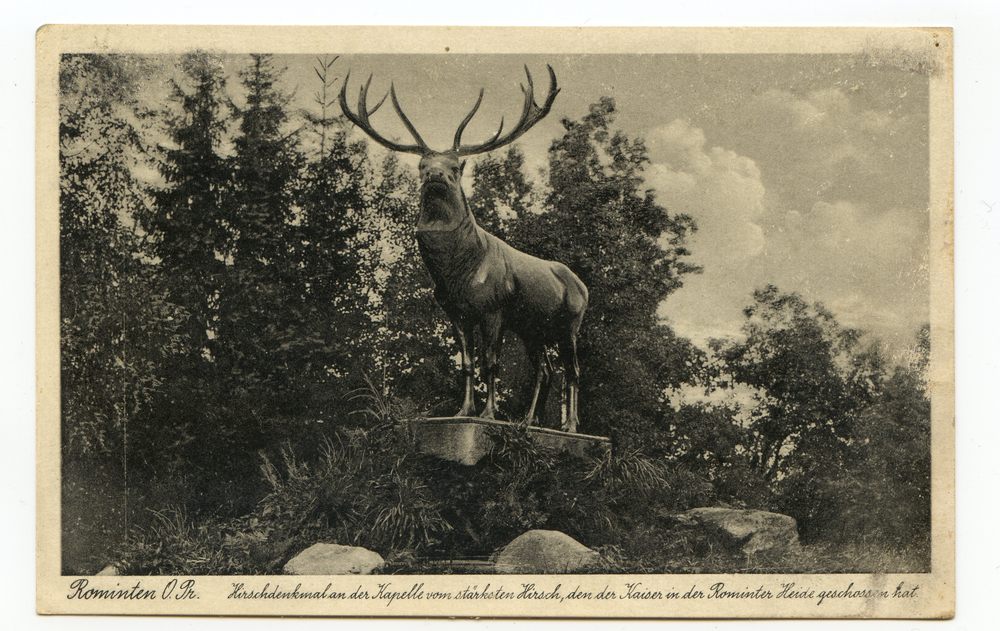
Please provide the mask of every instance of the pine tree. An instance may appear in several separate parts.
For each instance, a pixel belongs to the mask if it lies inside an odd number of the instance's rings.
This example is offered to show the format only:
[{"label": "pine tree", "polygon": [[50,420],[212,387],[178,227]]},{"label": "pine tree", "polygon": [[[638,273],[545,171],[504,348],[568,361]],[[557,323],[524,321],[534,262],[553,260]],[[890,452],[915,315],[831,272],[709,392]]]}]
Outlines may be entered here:
[{"label": "pine tree", "polygon": [[316,70],[320,83],[314,99],[319,108],[319,115],[305,111],[306,131],[311,133],[312,145],[296,189],[297,223],[292,226],[295,262],[300,268],[304,285],[301,321],[296,349],[304,375],[312,385],[315,414],[326,416],[351,387],[343,382],[342,377],[353,372],[356,358],[366,355],[357,342],[372,325],[366,312],[368,288],[359,282],[363,262],[362,227],[366,220],[371,194],[371,168],[363,142],[349,143],[332,88],[338,79],[329,72],[335,58],[318,60]]},{"label": "pine tree", "polygon": [[[229,113],[222,59],[200,52],[184,55],[177,64],[182,75],[175,81],[164,117],[170,145],[164,148],[160,168],[165,183],[153,196],[153,211],[144,223],[153,254],[171,295],[190,315],[182,328],[186,351],[165,365],[168,376],[148,429],[152,438],[137,447],[136,461],[143,464],[150,479],[185,479],[187,494],[183,500],[192,515],[245,501],[254,501],[245,477],[256,468],[254,451],[263,445],[260,425],[247,425],[247,416],[233,406],[230,375],[219,365],[226,353],[221,341],[223,302],[239,234],[229,222],[232,214],[234,179],[232,160],[224,154],[230,148],[228,134]],[[241,492],[231,492],[239,479]]]},{"label": "pine tree", "polygon": [[293,188],[300,161],[295,132],[285,135],[284,128],[288,121],[286,109],[290,100],[275,87],[283,71],[275,70],[270,55],[252,54],[250,66],[240,73],[246,96],[246,106],[231,105],[239,130],[233,142],[235,153],[232,161],[234,203],[227,207],[226,219],[236,236],[235,246],[232,251],[233,265],[237,269],[267,276],[277,272],[287,263],[290,249],[286,228],[292,220]]},{"label": "pine tree", "polygon": [[192,86],[189,90],[175,80],[169,102],[180,109],[168,119],[167,132],[174,145],[165,149],[160,168],[166,185],[154,194],[154,212],[144,220],[144,228],[149,235],[153,254],[159,259],[164,273],[172,280],[171,296],[191,314],[185,329],[192,344],[194,361],[211,354],[210,332],[214,335],[217,313],[217,299],[225,269],[225,259],[232,247],[233,234],[225,222],[225,208],[231,181],[231,167],[219,152],[225,131],[224,79],[221,64],[209,54],[193,53],[182,58],[180,68]]},{"label": "pine tree", "polygon": [[289,405],[297,399],[292,395],[295,385],[292,348],[298,335],[304,287],[299,268],[294,259],[296,233],[292,230],[294,190],[301,162],[295,134],[285,134],[288,98],[275,87],[282,72],[274,69],[269,55],[252,54],[249,66],[239,74],[246,93],[246,106],[231,105],[239,128],[233,142],[232,183],[222,214],[232,239],[219,297],[219,317],[215,347],[220,372],[229,383],[227,390],[233,406],[244,414],[251,409],[255,414]]}]

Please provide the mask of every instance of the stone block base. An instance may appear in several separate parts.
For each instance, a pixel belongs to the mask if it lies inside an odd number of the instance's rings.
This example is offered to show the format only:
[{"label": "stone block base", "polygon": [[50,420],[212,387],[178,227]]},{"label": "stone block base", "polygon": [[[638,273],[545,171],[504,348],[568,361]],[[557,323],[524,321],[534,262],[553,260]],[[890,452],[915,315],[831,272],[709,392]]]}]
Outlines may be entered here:
[{"label": "stone block base", "polygon": [[[420,452],[468,465],[475,465],[492,447],[493,443],[487,432],[491,428],[511,427],[512,423],[471,417],[409,419],[401,421],[397,429],[411,434]],[[610,450],[610,439],[537,427],[527,427],[528,434],[535,443],[545,448],[569,452],[580,457],[587,457],[589,450],[595,446],[605,452]]]}]

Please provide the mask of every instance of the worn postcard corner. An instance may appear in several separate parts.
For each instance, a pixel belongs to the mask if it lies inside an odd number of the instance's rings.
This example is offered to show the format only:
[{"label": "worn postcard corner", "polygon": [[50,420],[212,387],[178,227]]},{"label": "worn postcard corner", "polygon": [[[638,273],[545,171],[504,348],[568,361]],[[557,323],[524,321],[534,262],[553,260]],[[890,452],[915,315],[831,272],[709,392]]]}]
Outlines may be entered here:
[{"label": "worn postcard corner", "polygon": [[37,610],[46,614],[596,618],[949,618],[955,611],[952,29],[943,28],[540,28],[264,27],[48,25],[37,33]]}]

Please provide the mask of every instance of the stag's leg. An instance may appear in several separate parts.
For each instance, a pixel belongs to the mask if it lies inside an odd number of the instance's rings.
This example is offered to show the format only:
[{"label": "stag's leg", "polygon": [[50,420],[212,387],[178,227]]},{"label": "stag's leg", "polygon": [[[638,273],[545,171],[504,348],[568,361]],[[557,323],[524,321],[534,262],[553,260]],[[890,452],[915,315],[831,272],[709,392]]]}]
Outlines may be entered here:
[{"label": "stag's leg", "polygon": [[496,397],[496,384],[498,369],[498,361],[503,339],[502,321],[499,314],[485,316],[480,324],[483,341],[483,360],[484,380],[487,386],[487,399],[485,408],[480,417],[494,420],[497,410]]},{"label": "stag's leg", "polygon": [[461,371],[464,383],[464,392],[462,405],[456,416],[461,417],[474,416],[476,411],[474,392],[475,367],[474,360],[474,342],[473,327],[466,325],[457,319],[453,319],[453,326],[456,338],[460,344],[461,364]]},{"label": "stag's leg", "polygon": [[526,424],[544,426],[545,411],[552,370],[544,345],[533,343],[526,343],[525,345],[536,375],[534,391],[530,406],[526,416]]},{"label": "stag's leg", "polygon": [[569,334],[560,344],[560,356],[563,362],[564,374],[561,409],[562,413],[562,431],[576,433],[579,421],[577,399],[578,399],[579,367],[577,356],[577,342],[575,334]]}]

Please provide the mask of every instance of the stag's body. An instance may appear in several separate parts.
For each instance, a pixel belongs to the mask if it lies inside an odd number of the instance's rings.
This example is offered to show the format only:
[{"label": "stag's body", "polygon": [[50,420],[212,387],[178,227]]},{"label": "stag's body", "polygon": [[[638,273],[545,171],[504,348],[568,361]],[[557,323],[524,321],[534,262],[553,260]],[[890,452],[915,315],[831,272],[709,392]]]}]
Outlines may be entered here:
[{"label": "stag's body", "polygon": [[578,424],[577,394],[579,374],[576,341],[588,299],[587,288],[567,266],[523,253],[482,229],[475,221],[460,183],[464,164],[459,157],[492,149],[512,142],[546,114],[558,91],[551,68],[551,90],[544,109],[534,103],[532,93],[526,90],[525,112],[515,130],[501,139],[499,130],[491,141],[472,147],[461,147],[460,134],[478,107],[479,102],[459,127],[452,151],[438,152],[429,149],[403,114],[392,90],[394,107],[419,144],[404,146],[384,140],[368,125],[365,101],[367,85],[362,89],[358,114],[353,114],[346,105],[345,88],[341,93],[341,104],[346,115],[380,143],[398,151],[420,153],[420,213],[416,233],[419,250],[435,284],[435,298],[451,320],[460,346],[464,387],[463,402],[457,416],[475,415],[474,378],[474,331],[478,327],[483,343],[481,362],[488,397],[481,417],[493,419],[496,413],[496,384],[499,356],[505,331],[512,331],[522,339],[536,373],[534,392],[526,418],[530,424],[543,419],[551,371],[545,348],[557,346],[564,368],[561,430],[575,432]]},{"label": "stag's body", "polygon": [[561,429],[575,432],[578,423],[577,392],[579,370],[576,354],[576,339],[588,300],[587,289],[577,276],[561,263],[543,260],[517,250],[477,225],[460,185],[461,166],[456,157],[448,154],[430,154],[421,160],[421,212],[416,235],[421,255],[435,284],[435,298],[452,321],[461,348],[465,386],[460,416],[474,415],[474,330],[478,325],[483,343],[481,363],[487,388],[487,402],[481,416],[492,419],[496,412],[495,387],[500,349],[505,331],[512,331],[522,339],[536,373],[535,388],[527,418],[531,423],[543,419],[551,370],[546,355],[546,346],[558,345],[565,371]]}]

